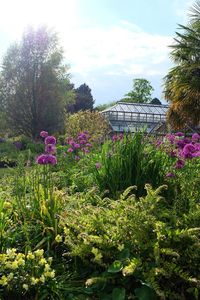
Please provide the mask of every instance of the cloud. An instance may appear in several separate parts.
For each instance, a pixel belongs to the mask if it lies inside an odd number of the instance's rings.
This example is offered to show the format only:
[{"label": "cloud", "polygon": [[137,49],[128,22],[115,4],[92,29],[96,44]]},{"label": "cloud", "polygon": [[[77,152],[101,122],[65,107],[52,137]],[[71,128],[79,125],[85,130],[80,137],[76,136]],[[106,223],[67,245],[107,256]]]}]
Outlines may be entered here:
[{"label": "cloud", "polygon": [[169,36],[165,36],[144,32],[139,26],[123,20],[117,25],[106,28],[83,28],[73,31],[73,36],[68,36],[66,35],[62,37],[65,47],[65,54],[71,65],[72,72],[77,73],[89,73],[94,70],[98,71],[107,68],[107,74],[118,74],[125,75],[130,74],[135,75],[140,74],[145,76],[146,72],[159,74],[159,65],[168,60],[169,46],[172,42],[172,38]]},{"label": "cloud", "polygon": [[188,21],[188,16],[190,8],[193,6],[194,2],[194,0],[173,0],[172,5],[173,10],[178,17],[180,18],[180,22],[183,23],[187,23]]}]

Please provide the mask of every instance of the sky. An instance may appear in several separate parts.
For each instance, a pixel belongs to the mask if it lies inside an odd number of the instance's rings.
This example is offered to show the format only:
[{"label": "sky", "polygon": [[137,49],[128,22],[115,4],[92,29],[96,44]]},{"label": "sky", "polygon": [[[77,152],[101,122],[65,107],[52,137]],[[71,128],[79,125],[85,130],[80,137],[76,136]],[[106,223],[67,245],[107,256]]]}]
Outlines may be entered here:
[{"label": "sky", "polygon": [[195,3],[191,0],[69,0],[2,0],[1,5],[0,30],[0,60],[9,46],[15,41],[19,41],[25,28],[30,25],[35,26],[46,25],[58,32],[60,43],[64,50],[65,61],[70,67],[71,80],[77,87],[85,83],[91,88],[93,96],[97,105],[119,100],[132,89],[133,78],[144,78],[149,80],[154,89],[152,96],[160,99],[164,104],[163,93],[163,78],[174,64],[170,59],[170,50],[169,45],[173,45],[173,40],[179,24],[187,25],[189,8]]}]

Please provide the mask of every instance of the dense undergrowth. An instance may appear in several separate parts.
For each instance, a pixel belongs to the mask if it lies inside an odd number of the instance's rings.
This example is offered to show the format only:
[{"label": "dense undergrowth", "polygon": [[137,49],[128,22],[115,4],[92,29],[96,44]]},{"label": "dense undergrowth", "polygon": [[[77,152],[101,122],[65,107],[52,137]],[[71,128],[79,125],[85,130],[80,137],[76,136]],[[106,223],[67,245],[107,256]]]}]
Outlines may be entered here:
[{"label": "dense undergrowth", "polygon": [[[200,299],[200,274],[199,270],[200,252],[200,140],[197,134],[190,138],[185,138],[180,132],[176,135],[168,135],[162,142],[138,133],[134,137],[118,135],[100,145],[94,144],[86,131],[70,138],[64,143],[56,145],[56,139],[43,132],[45,146],[44,153],[35,159],[36,152],[32,149],[28,154],[22,149],[17,152],[16,167],[11,169],[8,174],[0,179],[0,299],[78,299],[99,300],[150,299]],[[44,146],[40,144],[37,149],[42,150]]]}]

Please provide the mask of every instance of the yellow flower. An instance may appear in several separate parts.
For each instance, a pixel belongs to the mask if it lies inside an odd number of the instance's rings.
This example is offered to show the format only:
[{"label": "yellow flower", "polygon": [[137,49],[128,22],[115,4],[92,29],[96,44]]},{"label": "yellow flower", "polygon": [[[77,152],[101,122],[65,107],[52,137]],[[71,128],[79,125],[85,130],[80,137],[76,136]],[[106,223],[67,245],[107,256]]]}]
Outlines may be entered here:
[{"label": "yellow flower", "polygon": [[55,277],[55,271],[54,270],[52,271],[48,271],[44,273],[45,278],[46,277],[53,278]]},{"label": "yellow flower", "polygon": [[8,284],[8,278],[4,275],[3,275],[0,280],[0,285],[3,285],[4,286]]},{"label": "yellow flower", "polygon": [[49,257],[47,260],[49,264],[51,264],[53,259],[52,257]]},{"label": "yellow flower", "polygon": [[45,258],[41,258],[39,262],[39,265],[45,265],[47,262]]},{"label": "yellow flower", "polygon": [[29,251],[27,255],[27,259],[30,260],[28,259],[32,260],[36,257],[35,256],[32,252]]},{"label": "yellow flower", "polygon": [[18,266],[24,266],[25,264],[25,262],[23,258],[19,258],[17,262],[18,262]]},{"label": "yellow flower", "polygon": [[34,252],[36,257],[40,257],[43,256],[44,252],[44,250],[43,249],[39,249]]},{"label": "yellow flower", "polygon": [[11,269],[17,269],[18,267],[18,263],[19,262],[16,261],[12,262],[11,267]]},{"label": "yellow flower", "polygon": [[38,283],[39,281],[39,279],[34,277],[31,277],[31,284],[34,285]]},{"label": "yellow flower", "polygon": [[5,201],[3,205],[3,209],[11,209],[12,208],[12,204],[10,202],[6,201]]},{"label": "yellow flower", "polygon": [[61,243],[62,242],[62,238],[61,235],[57,235],[55,238],[55,240],[57,243]]},{"label": "yellow flower", "polygon": [[39,277],[40,282],[44,283],[45,281],[45,276],[43,275],[41,275],[40,279]]},{"label": "yellow flower", "polygon": [[28,285],[27,284],[23,284],[22,286],[24,290],[25,288],[26,292],[28,289]]},{"label": "yellow flower", "polygon": [[13,279],[14,275],[15,274],[11,272],[8,276],[8,280],[11,281]]},{"label": "yellow flower", "polygon": [[47,272],[51,269],[49,264],[47,262],[45,265],[44,271]]}]

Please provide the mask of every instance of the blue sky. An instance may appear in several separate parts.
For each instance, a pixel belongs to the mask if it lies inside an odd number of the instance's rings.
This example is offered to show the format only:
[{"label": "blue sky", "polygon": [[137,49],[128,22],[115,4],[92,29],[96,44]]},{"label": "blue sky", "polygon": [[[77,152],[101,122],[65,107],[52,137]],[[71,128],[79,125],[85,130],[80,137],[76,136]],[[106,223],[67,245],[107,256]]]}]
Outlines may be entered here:
[{"label": "blue sky", "polygon": [[84,82],[89,85],[97,105],[121,99],[132,87],[133,78],[147,78],[155,89],[153,96],[162,99],[162,79],[167,73],[172,64],[169,58],[169,50],[168,45],[172,44],[178,24],[187,24],[188,10],[195,1],[187,0],[94,0],[6,0],[1,3],[0,34],[0,57],[4,54],[9,45],[15,40],[19,40],[25,27],[30,24],[36,26],[40,24],[46,24],[59,32],[60,42],[65,51],[66,62],[70,65],[71,80],[77,87]]}]

